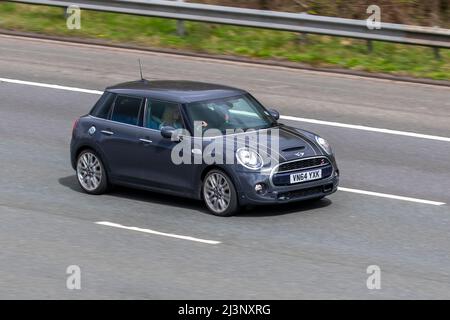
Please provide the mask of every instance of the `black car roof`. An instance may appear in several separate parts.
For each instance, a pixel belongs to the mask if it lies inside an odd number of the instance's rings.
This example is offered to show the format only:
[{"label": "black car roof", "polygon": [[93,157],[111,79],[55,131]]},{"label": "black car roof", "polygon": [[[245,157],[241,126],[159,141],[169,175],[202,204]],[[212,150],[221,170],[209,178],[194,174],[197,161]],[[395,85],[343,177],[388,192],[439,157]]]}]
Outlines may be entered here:
[{"label": "black car roof", "polygon": [[178,81],[170,80],[160,81],[138,80],[119,84],[109,87],[105,90],[115,93],[137,95],[152,98],[180,103],[188,103],[207,100],[224,98],[247,93],[246,91],[239,89],[227,86],[209,83],[190,81]]}]

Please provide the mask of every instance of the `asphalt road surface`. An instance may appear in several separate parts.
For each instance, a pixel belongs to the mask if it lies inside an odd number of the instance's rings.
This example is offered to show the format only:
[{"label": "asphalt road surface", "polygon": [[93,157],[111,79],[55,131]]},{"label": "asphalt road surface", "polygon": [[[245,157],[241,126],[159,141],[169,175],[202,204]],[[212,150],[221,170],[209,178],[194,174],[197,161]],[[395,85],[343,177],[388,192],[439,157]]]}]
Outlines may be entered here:
[{"label": "asphalt road surface", "polygon": [[[450,298],[450,88],[302,71],[168,55],[76,45],[0,36],[0,128],[0,299],[41,298],[70,299],[90,298],[149,299],[333,299]],[[332,143],[341,171],[341,187],[346,188],[314,205],[301,203],[257,208],[231,218],[210,216],[200,202],[119,187],[108,195],[90,196],[81,192],[69,162],[69,143],[73,120],[89,110],[99,96],[94,92],[83,92],[75,88],[102,90],[109,85],[138,78],[137,58],[142,58],[146,79],[185,79],[216,82],[246,88],[269,107],[277,107],[284,116],[298,117],[284,122],[317,132]],[[81,290],[69,290],[66,286],[66,267],[77,264],[81,269]],[[375,264],[381,268],[381,290],[368,290],[366,268]],[[64,89],[30,83],[15,83],[12,79],[71,87]],[[343,125],[307,122],[303,118],[336,122]],[[372,128],[396,130],[401,133],[379,132]],[[346,125],[366,125],[367,131]],[[141,228],[136,230],[125,229],[120,226]]]}]

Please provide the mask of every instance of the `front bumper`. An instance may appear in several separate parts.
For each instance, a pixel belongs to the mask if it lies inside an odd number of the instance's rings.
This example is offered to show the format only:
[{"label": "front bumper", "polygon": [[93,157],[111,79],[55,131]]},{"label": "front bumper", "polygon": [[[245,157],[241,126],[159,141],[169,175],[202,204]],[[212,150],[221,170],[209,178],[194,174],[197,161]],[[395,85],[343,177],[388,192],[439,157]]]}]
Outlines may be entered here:
[{"label": "front bumper", "polygon": [[[254,204],[276,204],[293,202],[317,198],[329,195],[337,191],[339,183],[339,170],[333,167],[331,175],[322,179],[301,183],[285,185],[274,185],[270,175],[265,175],[260,173],[244,171],[238,172],[238,176],[240,187],[238,191],[239,199],[241,205]],[[259,193],[255,191],[255,185],[262,182],[266,187],[265,192]],[[303,172],[301,171],[296,171],[291,173]]]}]

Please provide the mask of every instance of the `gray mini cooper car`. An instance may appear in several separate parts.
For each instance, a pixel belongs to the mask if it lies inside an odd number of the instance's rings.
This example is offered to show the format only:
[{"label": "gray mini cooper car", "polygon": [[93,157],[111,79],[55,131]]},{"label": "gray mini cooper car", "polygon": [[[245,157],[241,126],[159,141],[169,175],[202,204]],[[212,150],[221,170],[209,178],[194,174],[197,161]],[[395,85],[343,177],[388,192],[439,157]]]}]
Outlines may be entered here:
[{"label": "gray mini cooper car", "polygon": [[76,120],[74,124],[71,145],[71,161],[81,188],[89,194],[102,194],[112,185],[122,185],[202,200],[214,215],[229,216],[237,213],[242,206],[284,203],[309,199],[320,199],[338,190],[339,172],[332,150],[326,140],[313,133],[297,128],[278,123],[279,112],[265,108],[250,94],[243,90],[221,85],[186,81],[154,81],[141,80],[108,87],[89,113]]}]

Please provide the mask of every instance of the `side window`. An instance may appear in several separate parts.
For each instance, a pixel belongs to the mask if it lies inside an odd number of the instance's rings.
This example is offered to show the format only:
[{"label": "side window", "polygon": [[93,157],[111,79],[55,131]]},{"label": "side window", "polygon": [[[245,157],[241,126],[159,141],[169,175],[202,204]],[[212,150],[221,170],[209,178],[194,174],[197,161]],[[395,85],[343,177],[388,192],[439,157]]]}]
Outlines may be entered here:
[{"label": "side window", "polygon": [[100,118],[107,119],[109,114],[110,110],[115,98],[115,94],[114,94],[110,92],[105,92],[100,98],[91,110],[90,115]]},{"label": "side window", "polygon": [[179,105],[175,103],[156,101],[147,100],[147,109],[145,125],[148,128],[159,130],[164,126],[169,126],[173,127],[177,129],[184,127],[179,107]]},{"label": "side window", "polygon": [[134,97],[124,96],[117,96],[115,102],[111,120],[127,124],[134,125],[140,125],[140,114],[142,102],[143,99]]}]

